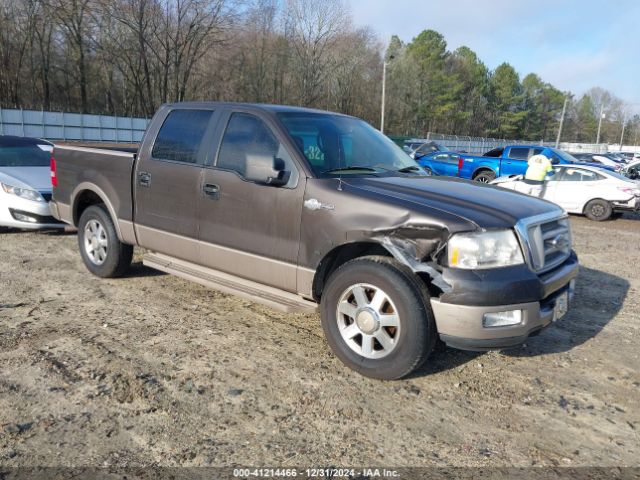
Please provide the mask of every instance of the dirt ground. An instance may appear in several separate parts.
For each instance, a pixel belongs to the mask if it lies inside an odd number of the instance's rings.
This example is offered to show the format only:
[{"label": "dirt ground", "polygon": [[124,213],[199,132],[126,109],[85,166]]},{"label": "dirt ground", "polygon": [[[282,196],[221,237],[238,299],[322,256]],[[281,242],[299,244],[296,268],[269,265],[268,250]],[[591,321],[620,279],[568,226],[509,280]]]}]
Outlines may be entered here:
[{"label": "dirt ground", "polygon": [[364,378],[346,368],[329,352],[317,315],[287,315],[144,267],[137,261],[127,278],[105,281],[90,275],[81,262],[74,234],[8,232],[0,235],[0,466],[319,466],[380,465],[403,466],[640,466],[640,309],[638,292],[640,288],[640,217],[628,216],[600,224],[572,217],[574,241],[582,266],[573,307],[565,318],[516,350],[478,354],[446,349],[436,350],[420,373],[405,381],[381,382]]}]

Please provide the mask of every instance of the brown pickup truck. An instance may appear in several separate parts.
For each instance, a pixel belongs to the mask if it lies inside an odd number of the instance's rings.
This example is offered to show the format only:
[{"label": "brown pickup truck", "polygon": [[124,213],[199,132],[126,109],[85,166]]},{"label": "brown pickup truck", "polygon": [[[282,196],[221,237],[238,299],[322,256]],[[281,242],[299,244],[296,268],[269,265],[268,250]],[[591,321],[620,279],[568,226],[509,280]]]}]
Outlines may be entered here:
[{"label": "brown pickup truck", "polygon": [[79,250],[89,271],[101,277],[118,277],[130,266],[134,245],[146,248],[145,265],[288,311],[315,311],[319,306],[322,324],[330,347],[346,365],[369,377],[394,380],[410,373],[425,361],[438,339],[456,348],[479,350],[512,347],[566,314],[578,268],[566,212],[553,204],[513,192],[457,179],[430,176],[385,136],[359,119],[329,112],[290,107],[206,102],[163,105],[153,118],[137,153],[56,146],[52,160],[53,199],[50,206],[55,217],[78,227]]}]

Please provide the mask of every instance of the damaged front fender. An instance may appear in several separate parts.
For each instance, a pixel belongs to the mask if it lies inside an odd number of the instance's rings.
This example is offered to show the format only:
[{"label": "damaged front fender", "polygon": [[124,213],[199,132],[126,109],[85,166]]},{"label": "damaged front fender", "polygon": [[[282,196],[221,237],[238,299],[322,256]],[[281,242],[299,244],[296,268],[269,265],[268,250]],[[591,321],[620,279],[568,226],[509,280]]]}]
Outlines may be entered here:
[{"label": "damaged front fender", "polygon": [[437,267],[437,258],[446,245],[449,233],[445,230],[437,230],[433,228],[415,227],[408,226],[371,237],[382,244],[391,254],[397,260],[408,267],[415,273],[425,273],[430,277],[431,283],[445,293],[451,292],[452,288],[444,279]]}]

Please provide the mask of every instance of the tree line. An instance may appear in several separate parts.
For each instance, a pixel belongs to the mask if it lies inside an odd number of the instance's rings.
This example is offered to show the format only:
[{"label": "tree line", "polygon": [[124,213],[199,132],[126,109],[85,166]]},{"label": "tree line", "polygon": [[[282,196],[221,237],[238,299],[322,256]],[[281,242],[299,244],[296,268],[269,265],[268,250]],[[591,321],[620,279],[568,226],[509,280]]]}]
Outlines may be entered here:
[{"label": "tree line", "polygon": [[395,35],[385,47],[370,27],[356,27],[343,0],[0,0],[0,105],[7,108],[25,108],[150,117],[161,103],[200,99],[300,105],[342,112],[363,118],[378,127],[379,123],[383,62],[387,62],[386,132],[402,135],[425,135],[428,131],[460,135],[554,140],[564,102],[568,98],[562,141],[595,142],[601,112],[605,115],[599,140],[610,143],[619,143],[622,124],[626,122],[625,143],[633,143],[640,127],[640,117],[631,115],[625,103],[608,91],[596,87],[579,97],[559,90],[533,72],[522,78],[508,62],[490,70],[468,46],[449,51],[443,35],[427,29],[406,44]]}]

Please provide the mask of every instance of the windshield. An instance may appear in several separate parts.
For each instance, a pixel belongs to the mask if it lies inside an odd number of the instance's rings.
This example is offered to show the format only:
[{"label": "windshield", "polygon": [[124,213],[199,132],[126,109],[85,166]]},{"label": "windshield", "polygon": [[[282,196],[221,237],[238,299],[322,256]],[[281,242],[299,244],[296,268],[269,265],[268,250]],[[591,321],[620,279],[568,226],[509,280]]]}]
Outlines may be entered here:
[{"label": "windshield", "polygon": [[51,145],[28,145],[5,147],[0,148],[0,167],[42,167],[50,165],[51,152],[53,148]]},{"label": "windshield", "polygon": [[570,154],[561,150],[553,150],[553,152],[557,154],[559,157],[568,162],[574,163],[575,162],[580,162],[580,160],[579,160]]},{"label": "windshield", "polygon": [[318,113],[296,112],[294,113],[278,113],[279,118],[303,155],[305,156],[316,175],[321,177],[347,175],[374,175],[402,171],[406,173],[424,173],[421,167],[390,139],[363,121],[352,117]]}]

